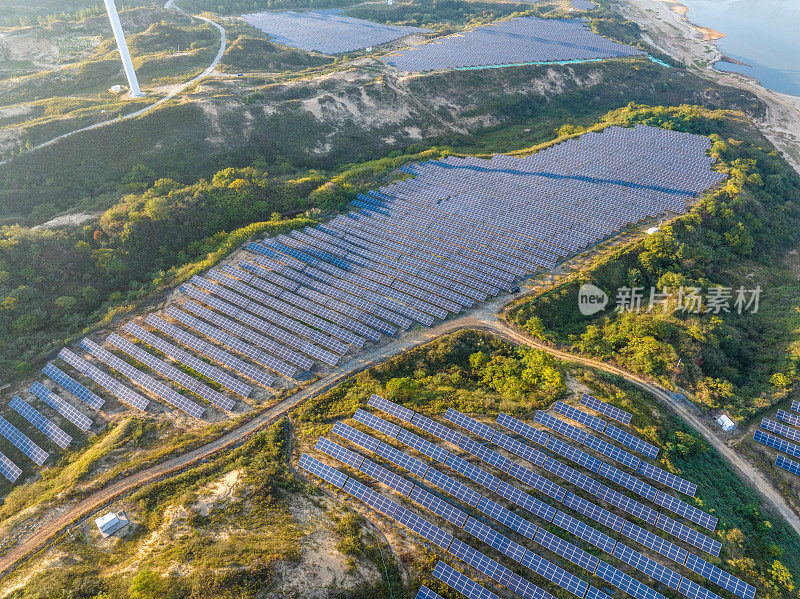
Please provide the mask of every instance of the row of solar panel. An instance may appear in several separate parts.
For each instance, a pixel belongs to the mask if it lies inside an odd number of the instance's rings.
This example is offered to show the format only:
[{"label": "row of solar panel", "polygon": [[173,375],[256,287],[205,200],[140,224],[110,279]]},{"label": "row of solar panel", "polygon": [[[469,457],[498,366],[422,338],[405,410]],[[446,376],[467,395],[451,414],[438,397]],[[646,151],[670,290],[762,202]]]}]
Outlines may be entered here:
[{"label": "row of solar panel", "polygon": [[[654,550],[686,566],[717,584],[744,598],[751,599],[755,592],[753,587],[715,567],[703,560],[635,525],[622,521],[622,526],[611,524],[612,528]],[[567,493],[553,493],[552,484],[531,472],[523,473],[524,469],[515,470],[512,466],[508,471],[509,474],[528,483],[549,495],[566,503]],[[357,420],[405,443],[406,439],[400,439],[403,430],[372,415],[356,413]],[[448,441],[468,450],[464,443],[464,437],[438,424],[425,419],[429,422],[421,422],[423,429],[441,438],[447,437]],[[419,426],[417,416],[413,412],[377,396],[373,396],[369,403],[380,409],[387,408],[396,413],[397,417],[405,420],[412,414],[411,421]],[[570,501],[578,511],[591,517],[594,511],[583,508],[579,503],[589,503],[579,499]],[[484,477],[476,476],[473,471],[462,467],[461,472],[479,483],[485,481]],[[448,453],[440,448],[438,458],[449,465],[452,463],[450,457],[446,457]],[[706,543],[706,547],[718,556],[720,543],[713,541],[717,546]],[[467,417],[453,410],[449,410],[462,418],[452,418],[468,424],[464,421]],[[472,420],[477,426],[471,426],[468,430],[482,428],[487,426]],[[658,519],[659,527],[670,532],[664,524],[665,520]],[[545,518],[540,508],[533,512]],[[488,460],[482,459],[497,466],[496,460]],[[484,446],[483,453],[488,452]],[[427,478],[430,474],[422,474]],[[601,507],[595,509],[604,511]],[[458,472],[459,465],[455,464]],[[546,458],[545,464],[550,459]]]}]

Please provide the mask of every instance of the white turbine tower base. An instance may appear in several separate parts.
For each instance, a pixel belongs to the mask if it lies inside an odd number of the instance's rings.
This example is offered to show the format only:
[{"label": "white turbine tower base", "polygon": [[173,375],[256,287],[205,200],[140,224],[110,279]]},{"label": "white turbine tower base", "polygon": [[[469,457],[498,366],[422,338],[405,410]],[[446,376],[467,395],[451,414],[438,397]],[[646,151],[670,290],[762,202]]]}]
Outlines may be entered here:
[{"label": "white turbine tower base", "polygon": [[122,60],[123,66],[129,85],[130,95],[133,97],[139,97],[144,95],[141,91],[121,24],[115,4],[114,0],[104,0],[105,5],[116,42]]}]

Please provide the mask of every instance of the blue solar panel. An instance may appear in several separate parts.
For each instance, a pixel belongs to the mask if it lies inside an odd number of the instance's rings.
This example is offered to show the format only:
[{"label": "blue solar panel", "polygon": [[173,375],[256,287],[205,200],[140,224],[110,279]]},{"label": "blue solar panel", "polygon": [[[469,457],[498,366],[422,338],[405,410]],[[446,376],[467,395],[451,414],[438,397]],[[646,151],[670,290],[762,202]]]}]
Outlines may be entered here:
[{"label": "blue solar panel", "polygon": [[475,507],[480,499],[480,495],[470,488],[432,468],[429,468],[425,475],[425,480],[437,486],[446,492],[472,506]]},{"label": "blue solar panel", "polygon": [[698,557],[690,553],[686,562],[686,567],[706,578],[712,582],[729,591],[743,599],[753,599],[756,589],[752,586]]},{"label": "blue solar panel", "polygon": [[585,412],[558,400],[553,406],[556,411],[569,418],[597,431],[602,433],[606,427],[606,423],[601,419],[590,415]]},{"label": "blue solar panel", "polygon": [[384,398],[373,393],[368,401],[368,405],[381,410],[405,422],[411,422],[414,412],[409,409],[387,400]]},{"label": "blue solar panel", "polygon": [[498,599],[498,596],[481,586],[443,562],[439,561],[434,569],[433,576],[470,599]]},{"label": "blue solar panel", "polygon": [[607,553],[611,554],[617,542],[610,537],[559,510],[556,513],[553,523],[565,530],[572,533],[577,537],[601,549]]},{"label": "blue solar panel", "polygon": [[469,517],[463,527],[465,531],[471,534],[496,550],[506,555],[517,562],[521,562],[526,550],[520,545],[485,524],[478,521],[471,517]]},{"label": "blue solar panel", "polygon": [[785,456],[778,454],[776,458],[775,465],[785,470],[794,474],[799,475],[800,473],[800,464],[785,457]]},{"label": "blue solar panel", "polygon": [[361,447],[369,451],[375,451],[380,442],[376,439],[337,420],[332,431],[336,435],[351,441]]},{"label": "blue solar panel", "polygon": [[626,536],[682,565],[685,563],[688,553],[686,550],[627,521],[621,532]]},{"label": "blue solar panel", "polygon": [[634,550],[620,542],[615,549],[614,556],[644,573],[656,580],[675,590],[679,590],[682,578],[679,574],[670,569],[665,567],[646,556]]},{"label": "blue solar panel", "polygon": [[453,539],[452,543],[449,550],[452,554],[503,586],[507,585],[510,579],[512,572],[494,560],[457,539]]},{"label": "blue solar panel", "polygon": [[47,376],[62,387],[94,410],[100,410],[104,404],[104,400],[89,390],[77,381],[49,362],[42,371]]},{"label": "blue solar panel", "polygon": [[485,462],[499,469],[505,473],[511,468],[512,464],[511,460],[489,449],[482,444],[475,441],[467,437],[463,436],[459,442],[459,447]]},{"label": "blue solar panel", "polygon": [[624,445],[654,460],[658,455],[660,449],[640,439],[613,425],[608,424],[604,433],[611,438],[618,441]]},{"label": "blue solar panel", "polygon": [[795,426],[800,426],[800,416],[787,412],[783,410],[778,410],[776,416],[780,420],[788,424]]},{"label": "blue solar panel", "polygon": [[542,466],[546,458],[545,454],[527,444],[521,443],[498,431],[493,437],[492,441],[498,446],[536,465]]},{"label": "blue solar panel", "polygon": [[511,476],[525,483],[558,501],[562,500],[566,492],[563,488],[532,471],[515,463],[509,471]]},{"label": "blue solar panel", "polygon": [[429,469],[428,465],[405,453],[400,451],[395,448],[384,443],[379,443],[375,449],[375,453],[383,457],[393,463],[422,478],[425,476]]},{"label": "blue solar panel", "polygon": [[784,452],[795,457],[800,457],[800,447],[789,442],[759,430],[755,430],[754,437],[755,441]]},{"label": "blue solar panel", "polygon": [[603,462],[600,460],[565,443],[552,436],[548,441],[547,448],[556,453],[594,472],[599,473]]},{"label": "blue solar panel", "polygon": [[693,545],[714,556],[719,556],[721,548],[721,543],[702,534],[689,527],[666,516],[660,515],[656,526],[672,535]]},{"label": "blue solar panel", "polygon": [[616,587],[637,599],[664,599],[664,596],[622,572],[605,562],[601,561],[596,571],[596,575],[610,584]]},{"label": "blue solar panel", "polygon": [[364,473],[376,480],[385,484],[403,495],[408,496],[411,492],[414,486],[411,482],[403,478],[370,460],[366,459],[362,462],[360,470]]},{"label": "blue solar panel", "polygon": [[352,478],[349,477],[342,489],[349,493],[384,515],[388,517],[393,517],[400,506],[387,498]]},{"label": "blue solar panel", "polygon": [[455,431],[417,413],[415,413],[412,419],[412,424],[423,430],[439,438],[447,441],[454,445],[458,445],[461,435]]},{"label": "blue solar panel", "polygon": [[29,391],[35,395],[83,432],[88,431],[92,424],[91,420],[62,398],[36,380],[31,386]]},{"label": "blue solar panel", "polygon": [[414,599],[443,599],[442,597],[424,585],[422,585],[419,590]]},{"label": "blue solar panel", "polygon": [[342,488],[349,478],[342,473],[306,454],[302,454],[299,463],[300,467],[338,488]]},{"label": "blue solar panel", "polygon": [[719,519],[709,514],[674,497],[659,491],[653,502],[668,509],[710,530],[714,531]]},{"label": "blue solar panel", "polygon": [[9,406],[39,430],[61,448],[66,449],[72,441],[72,437],[26,402],[15,395],[9,403]]},{"label": "blue solar panel", "polygon": [[440,463],[445,463],[450,453],[438,446],[433,444],[422,438],[404,429],[400,429],[397,438],[399,441]]},{"label": "blue solar panel", "polygon": [[593,574],[599,562],[597,557],[591,555],[574,545],[565,541],[540,527],[537,533],[535,540],[539,544],[589,572]]},{"label": "blue solar panel", "polygon": [[554,417],[546,412],[541,411],[537,411],[535,417],[535,421],[556,431],[579,443],[583,444],[586,438],[587,433],[580,429],[571,425],[560,419]]},{"label": "blue solar panel", "polygon": [[492,491],[497,488],[501,481],[497,478],[483,470],[456,456],[450,455],[447,461],[447,465],[455,471],[474,481]]},{"label": "blue solar panel", "polygon": [[767,418],[763,418],[760,427],[794,441],[800,441],[800,430],[795,428],[778,423]]},{"label": "blue solar panel", "polygon": [[589,395],[584,394],[581,398],[580,403],[596,411],[612,418],[626,425],[629,425],[631,420],[632,415],[631,414],[612,405],[597,399]]},{"label": "blue solar panel", "polygon": [[392,438],[397,438],[400,427],[394,424],[388,422],[374,415],[359,408],[354,415],[353,418],[357,421],[367,426]]},{"label": "blue solar panel", "polygon": [[451,550],[451,544],[457,542],[451,535],[440,528],[432,524],[423,518],[401,506],[398,506],[394,516],[397,521],[427,540],[445,550]]},{"label": "blue solar panel", "polygon": [[592,435],[587,435],[584,444],[588,447],[603,455],[607,456],[635,470],[640,466],[641,459],[607,442]]},{"label": "blue solar panel", "polygon": [[583,474],[551,458],[547,458],[542,467],[548,471],[577,486],[595,495],[597,494],[601,486],[598,482]]},{"label": "blue solar panel", "polygon": [[409,496],[412,500],[460,528],[462,528],[467,518],[467,514],[454,506],[450,503],[432,494],[418,486],[414,486]]},{"label": "blue solar panel", "polygon": [[497,423],[538,444],[538,445],[545,446],[549,436],[545,433],[509,416],[504,413],[500,413],[496,420]]},{"label": "blue solar panel", "polygon": [[610,528],[619,532],[621,531],[625,521],[624,519],[572,493],[567,493],[564,498],[563,503],[572,509]]},{"label": "blue solar panel", "polygon": [[495,430],[490,427],[451,408],[448,408],[445,414],[445,419],[475,434],[485,440],[491,441],[494,434]]},{"label": "blue solar panel", "polygon": [[495,492],[499,495],[532,513],[548,521],[552,521],[556,511],[555,508],[544,503],[535,497],[527,494],[515,487],[502,481]]},{"label": "blue solar panel", "polygon": [[324,437],[320,437],[314,448],[342,462],[347,465],[360,470],[361,466],[364,461],[364,457],[337,444]]},{"label": "blue solar panel", "polygon": [[522,563],[538,574],[580,598],[584,597],[588,589],[588,584],[584,581],[543,558],[527,550]]},{"label": "blue solar panel", "polygon": [[552,595],[525,579],[514,573],[512,573],[506,586],[525,599],[554,599]]},{"label": "blue solar panel", "polygon": [[641,462],[638,469],[640,473],[667,486],[692,497],[695,496],[697,485],[645,462]]},{"label": "blue solar panel", "polygon": [[22,473],[22,470],[17,466],[8,458],[4,454],[0,453],[0,472],[9,482],[14,483]]},{"label": "blue solar panel", "polygon": [[601,467],[600,474],[604,477],[622,486],[651,501],[655,501],[658,495],[658,490],[640,480],[614,467],[604,463]]},{"label": "blue solar panel", "polygon": [[477,509],[486,515],[514,530],[529,539],[533,539],[538,528],[532,523],[493,501],[486,498],[482,497],[478,504]]},{"label": "blue solar panel", "polygon": [[76,354],[67,348],[62,348],[58,355],[63,360],[94,381],[99,385],[119,398],[119,399],[137,409],[144,411],[149,404],[149,400],[140,395],[121,383],[120,383],[103,371],[92,365],[82,357]]},{"label": "blue solar panel", "polygon": [[598,494],[599,498],[653,525],[657,524],[658,518],[658,512],[649,507],[614,490],[603,486]]},{"label": "blue solar panel", "polygon": [[[613,599],[609,595],[590,585],[586,595],[585,599]],[[576,1],[572,0],[574,2]]]},{"label": "blue solar panel", "polygon": [[691,599],[720,599],[719,596],[701,586],[687,578],[682,578],[679,592]]}]

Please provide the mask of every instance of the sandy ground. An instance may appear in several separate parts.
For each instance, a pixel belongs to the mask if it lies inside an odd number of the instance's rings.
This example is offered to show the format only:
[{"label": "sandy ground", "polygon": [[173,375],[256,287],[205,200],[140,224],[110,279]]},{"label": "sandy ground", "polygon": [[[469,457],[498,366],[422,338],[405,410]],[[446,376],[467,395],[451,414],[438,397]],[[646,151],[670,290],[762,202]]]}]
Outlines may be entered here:
[{"label": "sandy ground", "polygon": [[725,34],[692,23],[686,7],[674,0],[620,0],[620,6],[624,15],[641,26],[645,33],[645,40],[653,46],[706,77],[727,85],[750,91],[759,97],[766,106],[766,116],[755,122],[760,130],[783,154],[796,171],[800,172],[800,97],[784,94],[766,89],[755,80],[744,75],[717,71],[712,66],[724,57],[714,42]]}]

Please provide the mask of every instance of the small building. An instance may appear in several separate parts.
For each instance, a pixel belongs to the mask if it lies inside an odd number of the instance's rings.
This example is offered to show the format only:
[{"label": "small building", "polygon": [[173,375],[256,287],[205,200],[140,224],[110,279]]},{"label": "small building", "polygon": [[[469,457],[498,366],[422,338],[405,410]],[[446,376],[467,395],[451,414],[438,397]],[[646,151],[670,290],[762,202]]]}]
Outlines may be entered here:
[{"label": "small building", "polygon": [[732,430],[736,427],[735,423],[729,418],[727,414],[721,413],[716,419],[716,421],[723,431],[728,432]]},{"label": "small building", "polygon": [[110,512],[94,520],[95,523],[104,538],[109,537],[130,523],[124,512],[114,513],[116,512]]},{"label": "small building", "polygon": [[116,94],[120,94],[126,91],[128,87],[121,85],[117,84],[110,87],[108,91],[111,93]]},{"label": "small building", "polygon": [[658,226],[654,226],[654,227],[649,228],[645,231],[648,235],[652,235],[660,230]]}]

